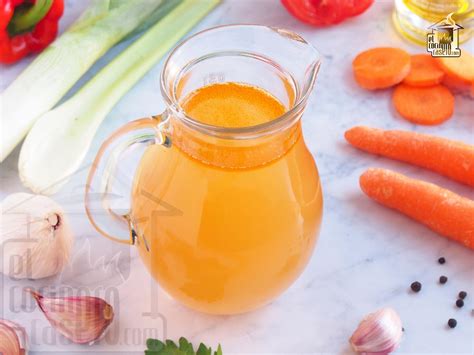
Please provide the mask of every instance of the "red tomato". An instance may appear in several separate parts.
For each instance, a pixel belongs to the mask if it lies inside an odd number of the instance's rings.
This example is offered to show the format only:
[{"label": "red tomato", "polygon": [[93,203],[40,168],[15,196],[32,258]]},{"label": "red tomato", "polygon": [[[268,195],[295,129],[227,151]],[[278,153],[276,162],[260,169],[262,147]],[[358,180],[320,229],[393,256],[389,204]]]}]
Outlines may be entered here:
[{"label": "red tomato", "polygon": [[374,0],[281,0],[283,4],[291,14],[302,21],[315,26],[327,26],[339,23],[349,17],[356,16],[364,12],[372,4]]}]

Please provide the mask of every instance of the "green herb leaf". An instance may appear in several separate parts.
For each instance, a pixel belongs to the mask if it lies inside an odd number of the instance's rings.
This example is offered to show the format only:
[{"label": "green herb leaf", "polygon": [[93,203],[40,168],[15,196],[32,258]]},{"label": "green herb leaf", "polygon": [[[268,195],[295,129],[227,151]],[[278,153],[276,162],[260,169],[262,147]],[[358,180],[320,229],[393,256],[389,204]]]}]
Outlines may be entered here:
[{"label": "green herb leaf", "polygon": [[179,345],[180,350],[186,353],[186,355],[194,355],[195,353],[193,347],[193,345],[187,341],[188,340],[183,337],[182,336],[179,340]]},{"label": "green herb leaf", "polygon": [[207,348],[203,343],[201,343],[196,353],[196,355],[212,355],[212,350],[211,348]]},{"label": "green herb leaf", "polygon": [[150,350],[158,351],[162,350],[165,346],[160,340],[154,339],[148,339],[147,342],[147,348]]},{"label": "green herb leaf", "polygon": [[178,348],[176,344],[171,340],[166,340],[166,346],[168,350],[178,350]]},{"label": "green herb leaf", "polygon": [[147,347],[147,350],[145,350],[145,355],[223,355],[222,349],[219,343],[218,348],[213,354],[211,347],[208,347],[202,343],[199,346],[197,352],[195,352],[192,344],[185,338],[181,337],[179,340],[179,346],[171,340],[166,340],[164,344],[161,340],[153,339],[148,339],[146,343]]}]

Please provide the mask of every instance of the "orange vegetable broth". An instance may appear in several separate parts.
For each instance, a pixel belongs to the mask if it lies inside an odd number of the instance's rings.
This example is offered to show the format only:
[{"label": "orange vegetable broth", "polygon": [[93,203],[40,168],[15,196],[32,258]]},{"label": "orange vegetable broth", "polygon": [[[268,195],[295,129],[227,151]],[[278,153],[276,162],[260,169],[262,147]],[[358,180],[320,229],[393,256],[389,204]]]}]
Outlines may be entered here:
[{"label": "orange vegetable broth", "polygon": [[[226,168],[210,163],[182,143],[173,144],[170,149],[154,144],[145,152],[136,175],[132,198],[133,213],[136,218],[136,230],[149,244],[153,243],[159,253],[151,256],[143,242],[139,242],[140,253],[146,264],[161,286],[174,298],[194,309],[213,314],[231,314],[252,310],[271,301],[294,281],[308,262],[314,246],[322,215],[322,197],[317,170],[311,155],[304,143],[299,122],[293,129],[292,139],[280,144],[283,152],[270,161],[265,160],[240,168]],[[287,109],[278,99],[260,88],[237,83],[220,83],[203,87],[185,96],[180,103],[187,115],[200,122],[221,127],[242,127],[258,125],[279,118]],[[232,161],[246,161],[256,155],[233,149]],[[226,147],[220,153],[225,159]]]}]

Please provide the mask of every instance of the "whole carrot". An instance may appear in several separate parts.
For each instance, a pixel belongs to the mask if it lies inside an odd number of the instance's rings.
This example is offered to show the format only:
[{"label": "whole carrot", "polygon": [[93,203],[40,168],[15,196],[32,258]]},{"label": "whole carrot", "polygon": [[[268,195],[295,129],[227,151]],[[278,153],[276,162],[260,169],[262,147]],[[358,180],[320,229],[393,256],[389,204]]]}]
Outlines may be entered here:
[{"label": "whole carrot", "polygon": [[385,206],[395,209],[421,223],[443,236],[460,243],[474,250],[474,201],[467,199],[439,186],[399,174],[389,170],[381,169],[369,169],[360,176],[360,187],[366,195]]},{"label": "whole carrot", "polygon": [[431,170],[455,180],[474,187],[474,146],[462,142],[429,135],[406,131],[396,130],[384,130],[362,126],[357,126],[345,132],[345,138],[352,145],[362,150],[419,166]]}]

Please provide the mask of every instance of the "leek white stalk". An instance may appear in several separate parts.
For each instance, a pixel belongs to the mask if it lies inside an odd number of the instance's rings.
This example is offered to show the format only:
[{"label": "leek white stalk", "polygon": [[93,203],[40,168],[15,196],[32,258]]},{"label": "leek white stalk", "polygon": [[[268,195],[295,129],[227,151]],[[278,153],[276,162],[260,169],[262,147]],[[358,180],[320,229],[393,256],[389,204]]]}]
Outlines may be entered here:
[{"label": "leek white stalk", "polygon": [[19,162],[20,177],[24,185],[37,193],[48,194],[56,192],[80,166],[88,150],[97,129],[107,114],[122,96],[186,33],[212,9],[218,4],[219,0],[184,0],[167,15],[104,68],[74,96],[56,108],[41,116],[30,131],[22,147]]},{"label": "leek white stalk", "polygon": [[156,10],[163,0],[139,0],[129,1],[107,0],[95,0],[80,18],[63,34],[59,37],[34,60],[2,94],[0,98],[1,106],[0,118],[2,133],[0,148],[0,162],[4,160],[25,136],[37,118],[52,108],[93,64],[99,58],[114,45],[128,35],[144,22],[152,12]]}]

